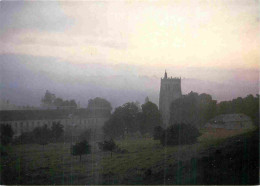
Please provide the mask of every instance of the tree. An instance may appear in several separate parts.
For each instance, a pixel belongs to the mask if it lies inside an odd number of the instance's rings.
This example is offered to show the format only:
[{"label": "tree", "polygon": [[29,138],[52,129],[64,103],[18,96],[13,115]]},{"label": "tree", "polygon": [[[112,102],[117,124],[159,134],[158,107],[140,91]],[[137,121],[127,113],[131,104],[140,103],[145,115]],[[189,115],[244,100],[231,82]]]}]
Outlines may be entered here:
[{"label": "tree", "polygon": [[162,120],[161,115],[157,106],[157,105],[149,101],[146,102],[146,103],[142,105],[142,112],[140,117],[139,115],[140,122],[139,120],[140,126],[140,131],[143,135],[144,134],[148,132],[148,133],[153,134],[154,127],[163,125],[162,124]]},{"label": "tree", "polygon": [[252,95],[248,95],[244,98],[239,97],[230,101],[223,101],[218,104],[217,105],[217,114],[227,114],[238,113],[242,113],[252,118],[253,121],[255,125],[259,125],[259,96],[258,93],[255,97]]},{"label": "tree", "polygon": [[138,126],[137,118],[139,111],[139,109],[137,105],[133,102],[128,102],[121,106],[116,108],[114,112],[111,116],[109,120],[104,124],[103,128],[104,134],[111,137],[115,137],[124,136],[125,133],[133,133],[137,131],[138,131],[139,127]]},{"label": "tree", "polygon": [[77,105],[75,100],[70,100],[69,103],[68,107],[69,106],[72,108],[77,108]]},{"label": "tree", "polygon": [[163,134],[164,131],[162,127],[160,126],[156,126],[154,129],[154,131],[153,136],[154,140],[159,140]]},{"label": "tree", "polygon": [[81,160],[81,156],[85,154],[90,154],[91,152],[91,147],[87,141],[85,140],[82,141],[78,143],[77,143],[71,147],[71,154],[74,156],[78,156],[79,154],[80,158],[80,162]]},{"label": "tree", "polygon": [[139,112],[138,106],[135,103],[131,102],[127,102],[129,103],[125,103],[120,109],[119,107],[118,113],[121,114],[122,119],[124,127],[125,127],[126,133],[132,133],[137,131],[138,129],[137,120],[137,116]]},{"label": "tree", "polygon": [[190,144],[195,143],[197,138],[200,134],[198,129],[194,126],[189,124],[181,123],[180,124],[176,124],[168,127],[163,133],[161,136],[160,140],[162,145],[175,145]]},{"label": "tree", "polygon": [[54,101],[54,105],[58,107],[61,107],[63,104],[63,99],[61,98],[56,98]]},{"label": "tree", "polygon": [[80,141],[87,140],[85,141],[90,141],[91,139],[91,129],[86,129],[85,131],[80,134],[79,139]]},{"label": "tree", "polygon": [[44,149],[44,145],[46,145],[50,142],[51,136],[51,130],[47,128],[47,125],[43,125],[45,126],[35,128],[33,131],[35,142],[38,143],[38,144],[43,146],[43,150]]},{"label": "tree", "polygon": [[41,100],[44,105],[52,106],[56,97],[55,94],[53,94],[47,90],[46,91],[46,92],[43,98],[41,99],[43,100]]},{"label": "tree", "polygon": [[124,136],[125,128],[123,124],[123,120],[122,120],[121,116],[119,116],[116,114],[112,114],[109,120],[105,122],[103,127],[103,131],[105,135],[106,136],[110,138],[114,137],[115,138],[122,136]]},{"label": "tree", "polygon": [[104,108],[110,111],[112,110],[112,108],[110,102],[109,103],[106,99],[98,97],[97,97],[94,99],[90,99],[88,102],[88,108],[91,109],[98,107],[101,108],[105,109]]},{"label": "tree", "polygon": [[112,156],[112,151],[117,148],[117,147],[113,139],[112,138],[108,141],[104,141],[103,143],[98,143],[100,150],[105,151],[110,151],[111,153],[111,158]]},{"label": "tree", "polygon": [[51,128],[52,137],[54,138],[56,142],[57,142],[60,137],[61,137],[64,132],[63,125],[62,126],[59,122],[55,123],[57,122],[53,122]]},{"label": "tree", "polygon": [[187,123],[192,124],[199,127],[203,126],[207,121],[216,115],[216,101],[212,99],[211,95],[207,94],[204,93],[199,95],[200,94],[193,92],[188,93],[190,94],[184,95],[180,98],[173,101],[170,107],[170,125],[172,125],[176,123]]},{"label": "tree", "polygon": [[1,145],[5,145],[9,144],[12,140],[14,133],[12,129],[11,125],[7,124],[1,124]]},{"label": "tree", "polygon": [[66,106],[65,107],[70,105],[70,102],[67,100],[65,100],[62,104],[62,106]]},{"label": "tree", "polygon": [[149,102],[150,101],[148,95],[145,99],[145,103]]}]

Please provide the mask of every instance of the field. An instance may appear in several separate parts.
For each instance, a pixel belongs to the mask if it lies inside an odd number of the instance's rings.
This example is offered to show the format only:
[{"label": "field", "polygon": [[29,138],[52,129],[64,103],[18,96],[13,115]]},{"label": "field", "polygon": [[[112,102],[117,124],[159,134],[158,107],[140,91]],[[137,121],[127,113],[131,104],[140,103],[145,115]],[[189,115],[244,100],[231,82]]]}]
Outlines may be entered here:
[{"label": "field", "polygon": [[113,153],[111,158],[110,152],[101,152],[97,147],[96,141],[92,143],[92,153],[88,155],[84,155],[81,160],[77,157],[70,154],[70,144],[66,143],[49,144],[44,148],[38,144],[8,146],[7,149],[9,156],[3,156],[1,159],[1,171],[2,177],[1,184],[102,184],[106,183],[113,184],[121,183],[128,184],[141,183],[143,179],[152,174],[158,174],[163,171],[167,171],[168,167],[172,167],[181,162],[187,161],[197,156],[206,149],[218,146],[228,138],[250,131],[240,130],[229,131],[227,130],[201,130],[202,135],[198,138],[197,142],[191,145],[187,145],[168,147],[163,147],[159,141],[150,138],[128,139],[116,141],[117,145],[122,149],[129,151],[125,153]]},{"label": "field", "polygon": [[11,157],[7,157],[13,161],[9,161],[7,165],[2,164],[2,166],[8,166],[13,168],[16,174],[15,180],[9,180],[15,183],[30,184],[75,184],[80,183],[93,184],[98,178],[98,174],[97,168],[101,153],[96,153],[94,147],[92,154],[82,156],[81,160],[80,162],[79,156],[72,156],[70,153],[70,144],[56,143],[58,144],[48,144],[43,150],[43,147],[39,145],[35,144],[29,145],[20,145],[9,147],[8,151],[9,151]]}]

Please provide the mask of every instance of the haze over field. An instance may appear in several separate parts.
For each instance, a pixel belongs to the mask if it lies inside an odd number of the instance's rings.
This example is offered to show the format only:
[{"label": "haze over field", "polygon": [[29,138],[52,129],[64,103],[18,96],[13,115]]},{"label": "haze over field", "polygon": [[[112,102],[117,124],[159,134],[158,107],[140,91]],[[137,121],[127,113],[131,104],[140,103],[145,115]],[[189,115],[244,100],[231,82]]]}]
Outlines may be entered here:
[{"label": "haze over field", "polygon": [[108,99],[114,108],[128,101],[138,101],[143,103],[146,96],[158,105],[160,80],[166,68],[169,76],[182,77],[182,90],[184,94],[192,91],[210,94],[219,101],[226,100],[259,92],[259,62],[260,58],[259,47],[259,1],[182,1],[144,2],[130,1],[114,2],[110,1],[102,2],[14,2],[0,1],[0,75],[1,84],[0,99],[9,99],[11,103],[19,105],[32,105],[39,106],[41,98],[47,89],[65,99],[74,99],[80,102],[84,108],[87,104],[88,99],[99,96]]}]

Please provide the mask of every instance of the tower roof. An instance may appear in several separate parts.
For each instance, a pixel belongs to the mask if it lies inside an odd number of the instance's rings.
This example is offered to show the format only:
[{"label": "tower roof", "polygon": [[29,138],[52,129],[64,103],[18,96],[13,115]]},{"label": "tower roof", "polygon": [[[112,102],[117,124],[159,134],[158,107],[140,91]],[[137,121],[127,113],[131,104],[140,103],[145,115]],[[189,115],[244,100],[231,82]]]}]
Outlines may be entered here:
[{"label": "tower roof", "polygon": [[164,80],[165,79],[167,79],[167,73],[165,68]]}]

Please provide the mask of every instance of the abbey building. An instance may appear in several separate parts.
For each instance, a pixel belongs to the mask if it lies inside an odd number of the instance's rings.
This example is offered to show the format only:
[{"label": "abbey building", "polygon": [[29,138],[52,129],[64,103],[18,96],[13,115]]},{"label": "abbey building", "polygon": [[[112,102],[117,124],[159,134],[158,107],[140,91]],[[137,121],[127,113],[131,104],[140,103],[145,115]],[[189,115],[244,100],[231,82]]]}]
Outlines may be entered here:
[{"label": "abbey building", "polygon": [[169,78],[167,77],[167,73],[166,70],[163,78],[161,78],[160,94],[159,101],[159,109],[162,115],[163,122],[167,127],[170,117],[170,106],[173,101],[181,97],[182,96],[181,85],[181,78]]}]

